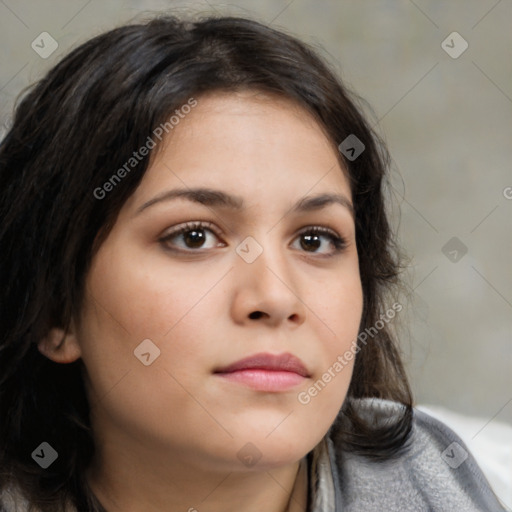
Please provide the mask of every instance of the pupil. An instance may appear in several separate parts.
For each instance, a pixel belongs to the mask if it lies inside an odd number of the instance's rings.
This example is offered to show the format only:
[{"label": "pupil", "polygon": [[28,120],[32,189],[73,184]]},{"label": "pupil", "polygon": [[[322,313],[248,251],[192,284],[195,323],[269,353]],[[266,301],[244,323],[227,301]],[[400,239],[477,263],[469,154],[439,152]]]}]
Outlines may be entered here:
[{"label": "pupil", "polygon": [[193,230],[192,231],[188,231],[185,235],[185,240],[188,246],[193,247],[200,247],[204,241],[205,239],[203,231]]},{"label": "pupil", "polygon": [[318,235],[314,234],[316,235],[303,235],[303,243],[304,241],[307,243],[303,244],[303,248],[307,249],[309,246],[309,248],[318,249],[321,244],[321,242]]}]

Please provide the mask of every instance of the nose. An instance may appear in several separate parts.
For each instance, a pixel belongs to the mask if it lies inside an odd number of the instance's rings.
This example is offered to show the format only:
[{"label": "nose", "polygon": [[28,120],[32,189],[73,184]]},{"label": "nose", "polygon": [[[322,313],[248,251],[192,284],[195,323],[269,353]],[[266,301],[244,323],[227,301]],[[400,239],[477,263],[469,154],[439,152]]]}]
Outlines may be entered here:
[{"label": "nose", "polygon": [[285,248],[271,248],[269,243],[265,245],[261,253],[250,263],[242,257],[237,255],[235,260],[234,277],[236,285],[232,306],[232,315],[236,323],[245,324],[258,321],[271,326],[277,326],[283,323],[295,328],[299,326],[305,321],[307,308],[300,294],[299,284],[291,266],[284,253]]}]

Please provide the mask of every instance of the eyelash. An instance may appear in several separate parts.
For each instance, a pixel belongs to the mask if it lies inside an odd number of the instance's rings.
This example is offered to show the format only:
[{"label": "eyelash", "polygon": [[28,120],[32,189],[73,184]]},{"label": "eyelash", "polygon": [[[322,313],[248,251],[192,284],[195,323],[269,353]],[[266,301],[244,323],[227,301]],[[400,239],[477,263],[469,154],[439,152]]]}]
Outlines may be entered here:
[{"label": "eyelash", "polygon": [[[297,235],[297,238],[304,235],[321,235],[329,238],[334,248],[332,254],[323,254],[312,251],[303,251],[307,253],[316,254],[318,257],[327,258],[334,256],[340,253],[345,249],[347,244],[345,239],[329,228],[321,226],[308,226],[300,231]],[[211,223],[199,221],[197,222],[191,222],[177,228],[158,240],[168,249],[174,252],[191,253],[205,252],[200,249],[187,249],[189,250],[171,248],[168,244],[169,240],[173,239],[190,231],[199,230],[211,231],[216,237],[220,238],[220,235]]]}]

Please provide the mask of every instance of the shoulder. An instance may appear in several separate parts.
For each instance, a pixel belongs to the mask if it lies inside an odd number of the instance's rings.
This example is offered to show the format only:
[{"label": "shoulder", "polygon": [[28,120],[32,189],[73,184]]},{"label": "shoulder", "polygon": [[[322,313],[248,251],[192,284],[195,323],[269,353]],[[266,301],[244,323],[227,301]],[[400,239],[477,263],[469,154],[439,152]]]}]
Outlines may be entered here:
[{"label": "shoulder", "polygon": [[[373,461],[363,456],[343,451],[329,439],[331,462],[337,501],[343,511],[409,510],[431,512],[457,511],[474,512],[506,512],[505,507],[501,506],[472,455],[462,440],[446,425],[424,412],[415,409],[411,434],[409,441],[397,457],[379,461]],[[391,419],[400,413],[401,405],[393,402],[375,399],[356,400],[356,405],[361,413],[378,422]]]}]

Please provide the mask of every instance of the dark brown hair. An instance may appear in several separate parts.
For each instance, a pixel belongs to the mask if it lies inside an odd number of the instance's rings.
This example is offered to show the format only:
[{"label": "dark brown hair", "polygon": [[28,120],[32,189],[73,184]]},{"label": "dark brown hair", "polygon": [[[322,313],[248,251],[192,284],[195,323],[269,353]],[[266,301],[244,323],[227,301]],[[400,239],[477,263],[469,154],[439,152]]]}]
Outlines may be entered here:
[{"label": "dark brown hair", "polygon": [[[168,16],[121,27],[93,38],[72,51],[31,88],[16,109],[12,126],[0,146],[0,335],[0,489],[16,481],[31,503],[45,511],[58,511],[67,498],[80,510],[103,510],[88,487],[84,476],[94,451],[81,363],[57,364],[42,356],[36,346],[53,325],[67,329],[73,317],[78,318],[82,303],[85,279],[94,253],[115,222],[119,210],[144,177],[150,155],[143,158],[104,199],[99,200],[92,191],[106,183],[168,116],[191,98],[212,91],[258,90],[294,100],[316,117],[336,147],[352,133],[366,146],[354,161],[338,156],[348,172],[356,216],[356,237],[364,299],[361,330],[374,326],[386,309],[388,293],[398,283],[399,260],[388,221],[383,189],[389,162],[385,148],[361,113],[357,96],[349,92],[326,63],[309,46],[284,33],[247,18],[211,17],[190,21]],[[360,347],[347,397],[332,432],[337,444],[375,458],[395,455],[407,439],[411,428],[412,398],[396,345],[387,325]],[[353,400],[368,397],[384,398],[402,404],[401,413],[391,425],[378,426],[359,416]],[[31,458],[32,451],[45,439],[62,455],[47,469],[40,468]]]}]

